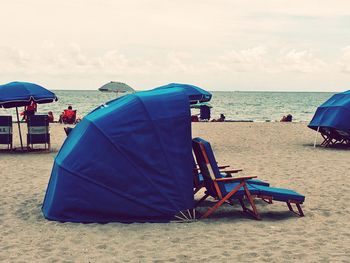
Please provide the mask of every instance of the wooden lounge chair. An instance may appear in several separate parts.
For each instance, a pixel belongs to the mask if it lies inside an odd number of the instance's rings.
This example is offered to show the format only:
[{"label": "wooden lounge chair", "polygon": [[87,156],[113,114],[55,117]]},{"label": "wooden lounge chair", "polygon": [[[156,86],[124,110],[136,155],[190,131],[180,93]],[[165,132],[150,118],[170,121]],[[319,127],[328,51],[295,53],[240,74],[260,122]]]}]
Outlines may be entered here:
[{"label": "wooden lounge chair", "polygon": [[49,124],[49,120],[47,115],[34,115],[28,117],[27,124],[28,131],[27,136],[27,148],[29,149],[33,149],[33,145],[36,144],[44,144],[45,146],[45,151],[46,149],[50,151],[50,141]]},{"label": "wooden lounge chair", "polygon": [[[286,203],[290,211],[294,212],[300,216],[304,216],[301,206],[305,199],[305,196],[301,195],[295,191],[287,189],[272,187],[270,187],[268,183],[258,180],[253,180],[251,179],[246,181],[247,186],[249,190],[254,197],[259,198],[271,204],[274,201],[280,201]],[[208,173],[210,169],[216,178],[223,178],[222,171],[220,172],[216,165],[216,161],[209,142],[206,141],[200,138],[194,138],[193,141],[193,147],[198,163],[203,174]],[[210,195],[212,196],[214,194],[208,190],[206,194],[199,202],[200,202]],[[292,203],[297,207],[297,211],[293,210]],[[240,202],[242,205],[242,199],[237,198]],[[206,187],[209,184],[205,184]]]},{"label": "wooden lounge chair", "polygon": [[7,145],[7,150],[12,150],[13,135],[12,134],[12,117],[10,116],[0,116],[0,144],[4,144]]},{"label": "wooden lounge chair", "polygon": [[[194,194],[196,194],[200,189],[204,187],[204,180],[203,176],[200,171],[200,169],[196,163],[194,158],[193,160],[194,172]],[[230,165],[222,165],[220,166],[217,164],[217,168],[219,169],[221,177],[223,178],[227,177],[231,177],[234,175],[244,170],[241,169],[234,169],[230,168]],[[209,159],[213,159],[213,161],[217,163],[210,145],[209,142],[205,142],[205,147],[209,147],[207,152],[208,156]],[[266,186],[269,186],[269,184],[270,183],[255,179],[250,179],[252,180],[248,180],[248,183],[253,184],[258,184]]]},{"label": "wooden lounge chair", "polygon": [[[200,172],[200,169],[196,163],[194,157],[193,160],[193,164],[194,186],[194,194],[196,194],[200,189],[204,187],[204,180],[203,176]],[[232,173],[237,173],[243,170],[241,169],[237,169],[233,170],[233,168],[230,172],[229,177],[230,177]],[[217,167],[221,170],[230,167],[229,165],[225,165]]]},{"label": "wooden lounge chair", "polygon": [[[232,199],[238,199],[242,207],[243,211],[248,213],[257,219],[260,219],[260,217],[257,210],[248,185],[246,181],[256,177],[257,176],[239,177],[229,177],[223,178],[220,173],[219,168],[214,172],[213,168],[212,168],[205,150],[203,145],[195,139],[193,141],[193,146],[194,152],[204,180],[204,184],[207,190],[205,196],[201,198],[197,205],[204,200],[209,196],[211,196],[217,200],[217,203],[212,207],[207,210],[200,218],[206,218],[219,208],[222,204],[227,203],[231,203]],[[244,197],[250,203],[251,209],[246,206],[243,201]]]}]

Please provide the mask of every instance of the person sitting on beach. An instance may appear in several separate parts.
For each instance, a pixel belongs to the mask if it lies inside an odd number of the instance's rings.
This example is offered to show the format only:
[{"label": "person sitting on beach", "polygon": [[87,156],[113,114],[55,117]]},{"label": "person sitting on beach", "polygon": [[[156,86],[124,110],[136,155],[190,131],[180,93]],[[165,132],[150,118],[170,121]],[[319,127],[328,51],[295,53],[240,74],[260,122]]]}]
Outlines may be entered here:
[{"label": "person sitting on beach", "polygon": [[54,122],[54,118],[53,113],[54,112],[50,111],[48,113],[48,119],[50,123],[53,123]]},{"label": "person sitting on beach", "polygon": [[279,121],[282,122],[292,122],[292,118],[293,118],[291,114],[286,115],[288,116],[283,116],[281,120]]},{"label": "person sitting on beach", "polygon": [[[30,116],[34,115],[37,110],[37,104],[36,102],[32,100],[30,103],[30,105],[24,107],[23,116],[22,120],[27,120],[28,118],[28,116]],[[22,116],[22,113],[21,114]]]},{"label": "person sitting on beach", "polygon": [[191,122],[199,122],[199,118],[198,115],[191,115]]},{"label": "person sitting on beach", "polygon": [[220,114],[220,118],[216,119],[213,119],[212,122],[224,122],[226,117],[225,116],[224,114]]},{"label": "person sitting on beach", "polygon": [[59,121],[59,123],[70,124],[74,124],[76,121],[76,110],[73,110],[71,104],[70,106],[69,104],[68,109],[65,109],[60,116]]}]

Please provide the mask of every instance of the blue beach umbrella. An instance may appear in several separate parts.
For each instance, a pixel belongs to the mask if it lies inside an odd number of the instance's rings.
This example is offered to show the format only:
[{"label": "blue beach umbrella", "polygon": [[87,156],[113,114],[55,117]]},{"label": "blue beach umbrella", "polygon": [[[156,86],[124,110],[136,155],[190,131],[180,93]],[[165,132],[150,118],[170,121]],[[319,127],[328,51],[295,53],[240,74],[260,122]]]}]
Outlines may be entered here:
[{"label": "blue beach umbrella", "polygon": [[344,92],[338,93],[334,95],[329,99],[318,107],[311,121],[308,126],[310,128],[318,131],[320,127],[334,128],[335,129],[349,133],[350,133],[350,90]]},{"label": "blue beach umbrella", "polygon": [[18,111],[18,107],[29,106],[32,100],[38,104],[49,103],[59,100],[54,93],[46,89],[39,85],[33,83],[23,82],[11,82],[7,84],[0,85],[0,107],[7,108],[11,108],[15,107],[16,111],[17,119],[22,150],[23,150],[23,146],[21,132],[20,128]]},{"label": "blue beach umbrella", "polygon": [[99,88],[99,91],[106,92],[124,93],[133,93],[136,91],[128,85],[124,83],[120,82],[116,82],[112,81],[108,83]]},{"label": "blue beach umbrella", "polygon": [[188,96],[181,87],[171,89],[157,89],[130,94],[111,101],[97,108],[84,117],[71,132],[62,146],[55,159],[42,208],[45,218],[52,220],[89,223],[94,222],[166,222],[171,220],[182,211],[193,208],[194,204],[193,191],[193,174],[190,104]]},{"label": "blue beach umbrella", "polygon": [[174,83],[170,83],[170,84],[162,86],[161,86],[154,89],[173,89],[180,88],[184,90],[185,94],[189,97],[190,103],[191,104],[195,104],[201,102],[206,102],[211,100],[212,95],[211,93],[196,86],[187,84]]}]

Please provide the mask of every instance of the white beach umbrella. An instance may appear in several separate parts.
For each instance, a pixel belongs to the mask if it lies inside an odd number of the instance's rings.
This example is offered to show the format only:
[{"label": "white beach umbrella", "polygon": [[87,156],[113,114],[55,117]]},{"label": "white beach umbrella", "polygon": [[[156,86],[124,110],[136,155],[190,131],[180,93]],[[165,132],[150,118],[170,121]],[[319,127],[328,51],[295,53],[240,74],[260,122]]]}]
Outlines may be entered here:
[{"label": "white beach umbrella", "polygon": [[108,83],[99,88],[99,91],[106,92],[124,93],[133,93],[136,91],[128,85],[124,83],[120,82],[116,82],[112,81]]}]

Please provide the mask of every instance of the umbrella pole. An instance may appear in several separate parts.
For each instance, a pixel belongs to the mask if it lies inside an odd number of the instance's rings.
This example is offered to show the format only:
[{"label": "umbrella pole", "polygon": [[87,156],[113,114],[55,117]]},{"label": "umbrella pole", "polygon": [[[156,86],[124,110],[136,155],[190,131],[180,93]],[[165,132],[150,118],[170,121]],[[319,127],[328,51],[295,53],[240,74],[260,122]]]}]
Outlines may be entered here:
[{"label": "umbrella pole", "polygon": [[315,136],[314,145],[314,149],[316,146],[317,136],[319,132],[320,127],[318,126],[317,132]]},{"label": "umbrella pole", "polygon": [[21,131],[19,119],[18,108],[17,106],[16,109],[17,120],[19,133],[21,146],[22,152],[23,150],[23,145]]}]

